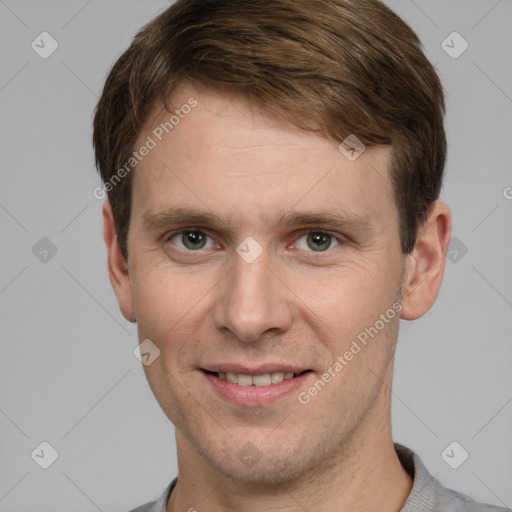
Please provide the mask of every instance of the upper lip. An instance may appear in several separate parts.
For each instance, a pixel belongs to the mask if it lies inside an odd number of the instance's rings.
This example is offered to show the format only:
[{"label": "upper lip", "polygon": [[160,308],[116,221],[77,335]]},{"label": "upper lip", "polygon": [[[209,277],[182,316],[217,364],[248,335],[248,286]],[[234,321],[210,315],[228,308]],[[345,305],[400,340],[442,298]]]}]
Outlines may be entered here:
[{"label": "upper lip", "polygon": [[269,363],[256,366],[249,366],[241,364],[223,363],[219,364],[212,364],[201,368],[204,370],[217,373],[231,373],[248,375],[253,376],[280,372],[285,373],[291,372],[292,373],[301,373],[310,369],[305,366],[279,363]]}]

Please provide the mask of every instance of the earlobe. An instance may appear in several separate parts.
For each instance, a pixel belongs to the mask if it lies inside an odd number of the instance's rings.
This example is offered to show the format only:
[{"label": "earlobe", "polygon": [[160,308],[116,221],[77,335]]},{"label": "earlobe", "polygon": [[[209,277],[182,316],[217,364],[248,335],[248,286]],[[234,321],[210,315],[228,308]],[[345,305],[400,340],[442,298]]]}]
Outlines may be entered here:
[{"label": "earlobe", "polygon": [[107,248],[108,266],[108,270],[110,281],[116,295],[122,314],[128,321],[132,322],[136,321],[133,305],[131,285],[128,264],[121,251],[118,241],[112,210],[108,199],[103,206],[103,228],[104,240]]},{"label": "earlobe", "polygon": [[444,273],[447,249],[451,235],[451,214],[448,205],[441,201],[436,201],[431,209],[427,219],[423,225],[419,228],[415,245],[411,254],[407,256],[405,276],[403,287],[401,319],[414,320],[424,315],[433,305],[440,289]]}]

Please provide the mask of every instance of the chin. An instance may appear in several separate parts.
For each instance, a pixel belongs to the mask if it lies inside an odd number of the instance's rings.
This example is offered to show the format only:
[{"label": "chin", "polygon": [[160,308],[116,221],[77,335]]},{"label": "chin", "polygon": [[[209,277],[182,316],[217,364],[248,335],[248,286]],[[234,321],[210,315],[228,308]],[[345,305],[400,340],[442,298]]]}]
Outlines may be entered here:
[{"label": "chin", "polygon": [[221,461],[209,461],[215,468],[218,472],[231,479],[246,484],[260,486],[272,486],[281,485],[300,477],[303,473],[302,468],[292,461],[282,460],[278,462],[268,461],[263,457],[257,463],[250,467],[238,461],[234,461],[232,465],[227,465],[225,460]]},{"label": "chin", "polygon": [[[272,486],[281,485],[300,478],[310,471],[317,465],[322,463],[322,456],[314,453],[310,458],[299,445],[296,450],[289,448],[280,451],[278,447],[271,445],[266,447],[266,451],[262,453],[251,449],[252,444],[248,443],[240,450],[232,450],[233,444],[231,440],[229,444],[222,447],[213,445],[205,446],[196,446],[197,450],[206,461],[215,471],[232,480],[249,485],[262,486]],[[246,453],[254,456],[253,460],[243,460]]]}]

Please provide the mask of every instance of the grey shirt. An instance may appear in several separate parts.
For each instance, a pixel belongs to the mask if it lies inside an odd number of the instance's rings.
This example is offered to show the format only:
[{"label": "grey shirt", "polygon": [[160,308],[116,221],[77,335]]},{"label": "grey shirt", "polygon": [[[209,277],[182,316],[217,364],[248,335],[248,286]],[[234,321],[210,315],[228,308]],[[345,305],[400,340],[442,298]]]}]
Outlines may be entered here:
[{"label": "grey shirt", "polygon": [[[395,449],[403,466],[414,479],[412,490],[400,512],[512,512],[510,508],[505,508],[476,502],[468,496],[446,488],[430,474],[417,455],[409,449],[402,445],[394,443]],[[177,482],[177,477],[167,487],[159,499],[141,506],[130,512],[166,512],[166,507],[169,497]]]}]

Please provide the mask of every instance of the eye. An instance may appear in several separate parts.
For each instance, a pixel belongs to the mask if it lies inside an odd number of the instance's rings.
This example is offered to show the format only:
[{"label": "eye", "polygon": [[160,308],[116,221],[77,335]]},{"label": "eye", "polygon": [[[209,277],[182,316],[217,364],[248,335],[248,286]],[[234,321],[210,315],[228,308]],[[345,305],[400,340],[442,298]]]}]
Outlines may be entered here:
[{"label": "eye", "polygon": [[[203,231],[196,229],[185,229],[168,236],[167,240],[181,250],[188,252],[197,252],[204,249],[210,249],[215,247],[215,241]],[[310,230],[301,236],[296,243],[296,247],[300,250],[307,252],[322,253],[334,248],[340,245],[340,240],[335,236],[326,232],[315,230]]]},{"label": "eye", "polygon": [[307,251],[311,249],[315,252],[324,252],[341,244],[333,235],[328,233],[320,231],[310,231],[298,239],[297,243],[297,247],[301,250]]},{"label": "eye", "polygon": [[189,251],[194,251],[211,248],[214,244],[210,237],[203,232],[198,230],[184,230],[174,234],[167,239],[181,249]]}]

